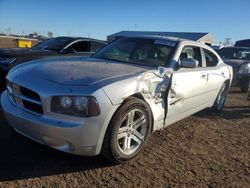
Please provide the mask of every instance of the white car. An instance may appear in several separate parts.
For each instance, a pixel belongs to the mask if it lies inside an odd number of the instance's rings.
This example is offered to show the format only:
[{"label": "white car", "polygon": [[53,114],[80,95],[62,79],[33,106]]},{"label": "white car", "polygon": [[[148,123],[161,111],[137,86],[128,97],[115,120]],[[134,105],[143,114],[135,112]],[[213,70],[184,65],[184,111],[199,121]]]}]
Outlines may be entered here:
[{"label": "white car", "polygon": [[223,108],[232,79],[232,67],[225,64],[217,53],[208,46],[194,41],[154,36],[142,37],[122,38],[105,47],[90,58],[59,58],[39,60],[20,65],[10,71],[7,77],[7,90],[1,95],[1,101],[7,121],[16,131],[36,141],[62,151],[74,154],[92,156],[102,154],[109,159],[117,163],[125,162],[135,157],[141,150],[151,133],[161,129],[182,119],[206,108],[211,108],[217,112]]}]

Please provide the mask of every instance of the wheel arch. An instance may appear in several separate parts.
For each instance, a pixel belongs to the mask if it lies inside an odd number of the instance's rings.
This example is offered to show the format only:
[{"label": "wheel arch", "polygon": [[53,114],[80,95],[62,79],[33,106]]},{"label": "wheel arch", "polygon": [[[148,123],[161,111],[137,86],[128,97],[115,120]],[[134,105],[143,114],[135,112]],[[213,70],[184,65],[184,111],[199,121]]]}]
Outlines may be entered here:
[{"label": "wheel arch", "polygon": [[151,134],[152,133],[154,129],[153,130],[154,124],[154,118],[152,110],[150,106],[141,93],[134,93],[134,94],[127,97],[123,99],[122,103],[120,103],[118,107],[116,109],[112,115],[112,116],[109,121],[105,131],[104,136],[102,140],[101,148],[101,154],[105,156],[110,155],[106,152],[109,151],[108,144],[110,141],[110,137],[106,136],[109,135],[111,133],[112,129],[112,124],[115,118],[117,118],[117,113],[123,106],[124,105],[129,101],[133,99],[139,99],[143,101],[148,106],[150,115],[151,123],[151,127],[149,131],[150,133],[148,134]]},{"label": "wheel arch", "polygon": [[231,84],[231,83],[230,79],[225,80],[224,82],[226,86],[227,92],[229,91]]},{"label": "wheel arch", "polygon": [[119,109],[122,106],[128,101],[134,98],[137,98],[143,100],[148,106],[150,110],[151,118],[151,124],[152,124],[150,132],[152,133],[154,129],[154,116],[151,108],[148,102],[147,102],[142,94],[143,93],[138,92],[136,93],[135,93],[125,98],[123,101],[116,110],[111,119],[110,120],[109,125],[112,120],[115,114]]}]

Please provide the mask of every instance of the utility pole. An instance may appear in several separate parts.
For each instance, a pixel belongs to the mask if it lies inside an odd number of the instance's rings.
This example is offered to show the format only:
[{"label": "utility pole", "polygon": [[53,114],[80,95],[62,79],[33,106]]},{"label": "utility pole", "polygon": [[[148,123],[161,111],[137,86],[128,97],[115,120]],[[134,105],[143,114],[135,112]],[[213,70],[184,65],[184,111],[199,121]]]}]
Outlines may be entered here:
[{"label": "utility pole", "polygon": [[225,40],[224,45],[227,46],[231,46],[232,43],[231,42],[232,38],[225,38]]},{"label": "utility pole", "polygon": [[136,32],[138,24],[134,24],[134,29]]}]

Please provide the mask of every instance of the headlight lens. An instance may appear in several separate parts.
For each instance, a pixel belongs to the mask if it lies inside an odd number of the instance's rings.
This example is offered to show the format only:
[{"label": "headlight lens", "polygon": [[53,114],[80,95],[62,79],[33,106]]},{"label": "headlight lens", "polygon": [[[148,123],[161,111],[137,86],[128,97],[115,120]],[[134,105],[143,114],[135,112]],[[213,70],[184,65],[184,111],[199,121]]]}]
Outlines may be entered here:
[{"label": "headlight lens", "polygon": [[60,97],[60,105],[65,109],[67,109],[72,106],[72,99],[69,97]]},{"label": "headlight lens", "polygon": [[76,109],[80,110],[78,111],[83,111],[88,108],[88,98],[86,97],[76,97],[74,101]]},{"label": "headlight lens", "polygon": [[0,58],[0,63],[5,64],[9,64],[13,63],[16,59],[17,58]]},{"label": "headlight lens", "polygon": [[238,71],[238,74],[246,74],[250,73],[250,63],[248,63],[241,65],[241,66]]},{"label": "headlight lens", "polygon": [[52,98],[51,103],[51,111],[57,113],[75,116],[80,117],[85,117],[98,116],[100,113],[99,107],[97,102],[95,98],[94,97],[76,96],[56,96]]}]

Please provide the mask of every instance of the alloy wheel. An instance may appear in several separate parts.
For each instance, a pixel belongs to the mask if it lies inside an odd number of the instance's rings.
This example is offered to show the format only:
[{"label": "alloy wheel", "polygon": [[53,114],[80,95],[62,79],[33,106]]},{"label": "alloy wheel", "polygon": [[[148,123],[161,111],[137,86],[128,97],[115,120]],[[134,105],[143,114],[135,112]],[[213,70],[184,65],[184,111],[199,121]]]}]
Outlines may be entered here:
[{"label": "alloy wheel", "polygon": [[121,153],[125,155],[130,155],[137,151],[137,150],[141,145],[144,141],[144,139],[148,131],[147,120],[146,115],[142,110],[138,109],[134,109],[132,110],[131,110],[126,114],[121,122],[120,126],[118,130],[117,138],[118,148]]}]

